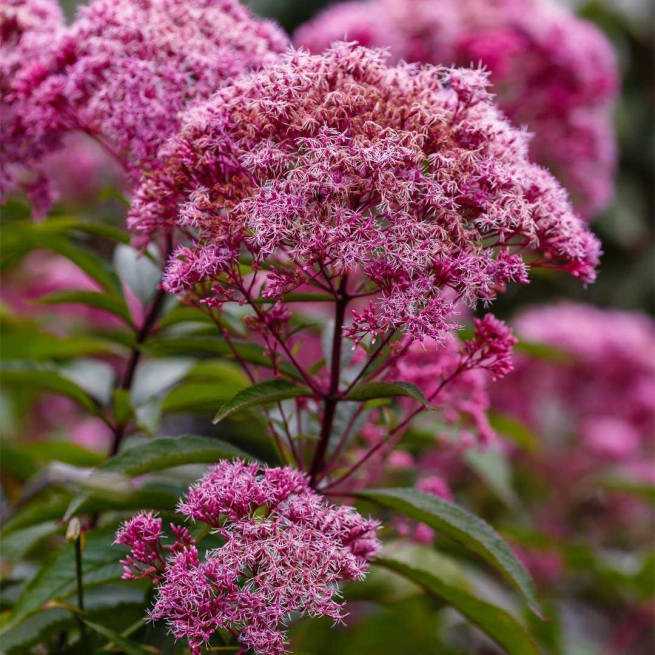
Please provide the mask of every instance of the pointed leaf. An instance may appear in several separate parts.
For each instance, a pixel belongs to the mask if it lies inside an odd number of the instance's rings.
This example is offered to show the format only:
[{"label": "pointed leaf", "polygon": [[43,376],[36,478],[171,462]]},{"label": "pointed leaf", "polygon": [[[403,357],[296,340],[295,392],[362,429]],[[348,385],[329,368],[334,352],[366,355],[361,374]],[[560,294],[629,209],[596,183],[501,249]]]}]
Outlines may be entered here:
[{"label": "pointed leaf", "polygon": [[93,413],[97,413],[99,407],[95,400],[75,382],[51,368],[44,366],[31,365],[23,363],[3,362],[1,365],[2,383],[8,386],[15,385],[26,386],[52,392],[69,398]]},{"label": "pointed leaf", "polygon": [[359,496],[395,510],[404,515],[422,522],[456,541],[466,548],[484,559],[500,571],[507,580],[522,594],[531,610],[541,617],[541,611],[528,573],[507,544],[493,528],[481,519],[458,506],[433,495],[406,488],[392,488],[360,491]]},{"label": "pointed leaf", "polygon": [[[40,611],[44,604],[52,600],[61,600],[74,593],[76,582],[74,546],[67,543],[62,549],[56,552],[25,587],[21,596],[15,606],[8,622],[3,628],[0,634],[4,633],[18,625],[24,620]],[[85,588],[104,583],[109,580],[120,579],[123,567],[119,564],[120,555],[111,547],[114,540],[115,528],[102,528],[88,533],[83,556],[83,575]]]},{"label": "pointed leaf", "polygon": [[211,463],[222,459],[243,458],[252,460],[251,456],[228,443],[206,437],[188,436],[158,438],[150,440],[142,445],[123,451],[105,463],[99,470],[109,472],[122,473],[133,477],[146,473],[191,463]]},{"label": "pointed leaf", "polygon": [[254,385],[237,393],[233,398],[224,405],[221,408],[214,418],[213,422],[217,423],[225,418],[238,411],[252,407],[298,397],[308,397],[313,394],[308,388],[296,385],[286,380],[273,380]]},{"label": "pointed leaf", "polygon": [[524,627],[506,610],[478,598],[462,587],[438,577],[434,571],[428,571],[391,558],[378,558],[374,564],[395,572],[413,582],[429,593],[450,605],[470,622],[475,625],[500,646],[510,655],[539,655],[540,651]]},{"label": "pointed leaf", "polygon": [[360,401],[365,401],[374,399],[396,397],[408,397],[429,408],[430,404],[423,393],[419,388],[412,384],[404,382],[372,382],[356,386],[345,396],[345,400]]},{"label": "pointed leaf", "polygon": [[132,327],[133,325],[132,318],[128,307],[123,297],[116,295],[112,295],[102,292],[78,290],[68,290],[51,293],[39,299],[39,302],[43,304],[81,304],[105,311],[116,316]]}]

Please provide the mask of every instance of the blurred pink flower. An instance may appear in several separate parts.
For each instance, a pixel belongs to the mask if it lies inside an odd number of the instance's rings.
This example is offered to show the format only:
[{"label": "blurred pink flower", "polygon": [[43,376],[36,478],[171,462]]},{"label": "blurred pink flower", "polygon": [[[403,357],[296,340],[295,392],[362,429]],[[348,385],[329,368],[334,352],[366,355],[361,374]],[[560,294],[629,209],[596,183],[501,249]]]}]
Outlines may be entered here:
[{"label": "blurred pink flower", "polygon": [[25,59],[12,81],[11,98],[15,108],[6,135],[3,159],[11,166],[22,165],[27,169],[38,168],[43,157],[61,146],[62,137],[71,132],[82,131],[95,139],[125,168],[133,183],[137,183],[142,171],[158,167],[157,149],[162,142],[178,130],[178,113],[194,102],[208,97],[223,84],[242,72],[275,60],[278,53],[286,47],[287,39],[273,23],[257,20],[236,0],[93,0],[88,6],[82,7],[72,25],[53,36],[49,50],[37,59]]},{"label": "blurred pink flower", "polygon": [[388,47],[394,59],[435,64],[484,65],[490,72],[500,107],[516,125],[526,125],[535,136],[530,145],[531,156],[538,162],[551,168],[571,193],[576,207],[586,218],[593,218],[608,204],[613,194],[616,153],[611,112],[619,87],[617,64],[611,45],[596,27],[551,0],[371,0],[364,2],[350,2],[332,6],[296,32],[293,42],[319,54],[333,42],[344,39],[353,40],[370,47]]},{"label": "blurred pink flower", "polygon": [[[494,409],[523,421],[540,439],[539,449],[532,455],[524,455],[520,461],[548,484],[551,491],[543,510],[545,521],[559,532],[567,530],[566,513],[575,513],[590,491],[589,483],[598,476],[619,475],[630,482],[652,483],[655,478],[655,324],[650,316],[570,302],[524,310],[514,322],[520,340],[554,348],[552,356],[522,354],[515,357],[515,371],[490,388]],[[625,501],[615,498],[623,509],[614,513],[612,506],[615,501],[610,493],[603,509],[604,516],[620,520],[634,514],[626,508]]]}]

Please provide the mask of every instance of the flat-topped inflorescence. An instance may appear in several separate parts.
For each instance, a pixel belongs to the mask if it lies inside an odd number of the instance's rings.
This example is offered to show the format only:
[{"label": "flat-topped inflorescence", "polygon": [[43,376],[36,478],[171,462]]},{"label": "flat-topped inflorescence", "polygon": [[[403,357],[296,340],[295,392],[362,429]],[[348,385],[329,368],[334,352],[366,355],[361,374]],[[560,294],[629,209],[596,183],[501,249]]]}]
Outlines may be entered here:
[{"label": "flat-topped inflorescence", "polygon": [[156,601],[150,615],[153,620],[165,619],[176,639],[187,638],[192,654],[198,655],[214,633],[220,629],[230,630],[246,648],[265,655],[280,655],[285,652],[285,627],[292,613],[313,616],[327,616],[336,621],[344,620],[343,606],[339,599],[339,584],[344,581],[360,580],[365,577],[369,562],[381,547],[376,535],[379,523],[361,516],[351,507],[330,505],[309,487],[309,478],[302,472],[288,468],[267,468],[255,463],[221,461],[190,489],[178,511],[192,520],[204,522],[224,539],[224,545],[201,558],[195,543],[185,528],[173,526],[175,541],[168,549],[162,543],[162,520],[149,513],[141,514],[126,522],[117,534],[116,543],[129,546],[132,552],[123,560],[126,579],[152,577],[158,585]]},{"label": "flat-topped inflorescence", "polygon": [[494,106],[483,71],[402,64],[389,68],[382,53],[342,42],[320,56],[291,50],[283,62],[242,78],[187,114],[182,131],[161,150],[162,167],[146,176],[131,209],[130,227],[146,236],[175,226],[187,231],[195,243],[178,251],[165,275],[165,285],[172,293],[197,292],[196,284],[203,283],[207,302],[218,304],[234,298],[239,258],[245,253],[258,264],[275,264],[262,295],[275,299],[326,271],[329,278],[353,273],[375,300],[354,314],[347,334],[356,340],[397,328],[418,339],[440,337],[454,326],[454,305],[460,298],[473,307],[478,301],[491,302],[509,281],[526,282],[529,265],[559,267],[587,282],[594,280],[600,244],[571,210],[566,193],[548,172],[527,160],[527,134],[513,127]]}]

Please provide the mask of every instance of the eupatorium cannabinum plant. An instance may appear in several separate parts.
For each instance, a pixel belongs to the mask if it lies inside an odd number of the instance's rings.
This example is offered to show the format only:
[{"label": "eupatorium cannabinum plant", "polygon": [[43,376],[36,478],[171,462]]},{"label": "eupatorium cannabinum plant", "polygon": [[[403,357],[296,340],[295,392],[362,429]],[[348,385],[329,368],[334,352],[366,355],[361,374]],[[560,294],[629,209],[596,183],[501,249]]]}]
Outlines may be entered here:
[{"label": "eupatorium cannabinum plant", "polygon": [[[513,113],[509,108],[515,69],[498,95],[510,118],[497,107],[489,73],[471,66],[464,52],[492,50],[480,25],[451,33],[466,68],[396,62],[406,56],[390,42],[393,54],[341,41],[316,54],[291,48],[277,26],[254,18],[234,0],[92,0],[66,28],[58,10],[43,13],[41,2],[12,2],[2,30],[15,35],[2,79],[7,187],[29,189],[35,215],[49,210],[53,152],[63,155],[79,133],[93,140],[121,167],[130,194],[127,230],[55,216],[41,225],[20,221],[18,236],[35,247],[53,250],[85,273],[74,289],[49,282],[54,292],[43,297],[24,286],[8,303],[25,319],[35,316],[21,301],[26,294],[59,308],[62,320],[73,303],[93,307],[35,334],[34,355],[48,361],[40,367],[9,367],[15,380],[59,392],[92,416],[110,442],[108,459],[95,453],[96,471],[68,462],[52,467],[34,487],[58,485],[66,500],[52,516],[69,521],[77,606],[75,639],[85,649],[90,628],[121,648],[133,634],[98,631],[84,605],[84,576],[102,576],[91,554],[107,550],[106,533],[115,534],[112,569],[123,546],[123,577],[138,589],[151,581],[154,597],[148,616],[197,654],[214,647],[271,655],[284,653],[300,621],[317,616],[343,622],[345,586],[362,581],[373,564],[399,572],[458,610],[510,653],[537,653],[518,620],[464,588],[453,590],[426,571],[420,574],[381,552],[382,525],[350,505],[370,501],[395,511],[386,523],[387,533],[431,545],[443,533],[496,568],[539,611],[528,575],[507,545],[488,525],[455,505],[448,475],[429,463],[499,442],[489,416],[491,383],[512,371],[511,352],[517,341],[506,324],[489,313],[477,316],[513,283],[527,284],[533,268],[561,270],[588,284],[595,279],[601,247],[552,173],[529,159],[530,145],[546,138],[540,127],[535,141],[520,125],[538,108],[569,126],[570,115],[596,84],[600,103],[613,93],[612,63],[604,60],[597,80],[580,79],[564,94],[566,64],[546,88],[537,83],[553,70],[551,52],[537,53],[535,34],[516,37],[500,7],[470,12],[493,19],[493,32],[529,55],[535,66]],[[48,567],[30,583],[8,622],[12,630],[47,601],[65,599],[64,591],[40,592]],[[194,419],[202,437],[178,434],[168,415],[210,406],[221,439],[209,438],[211,426]],[[107,385],[68,361],[70,352],[96,358],[109,376]],[[83,249],[107,238],[117,241],[113,270]],[[157,472],[182,465],[212,464],[205,473],[183,469],[157,477]],[[69,342],[81,323],[94,336],[81,346]],[[233,416],[255,409],[260,420],[239,426]],[[83,516],[91,552],[86,555],[77,516]],[[403,475],[413,487],[382,489]],[[424,430],[420,447],[410,440],[418,425]],[[499,80],[505,61],[491,68],[491,79]],[[29,257],[21,264],[33,274],[38,268]],[[570,45],[566,18],[557,22]],[[438,64],[440,57],[409,56]]]}]

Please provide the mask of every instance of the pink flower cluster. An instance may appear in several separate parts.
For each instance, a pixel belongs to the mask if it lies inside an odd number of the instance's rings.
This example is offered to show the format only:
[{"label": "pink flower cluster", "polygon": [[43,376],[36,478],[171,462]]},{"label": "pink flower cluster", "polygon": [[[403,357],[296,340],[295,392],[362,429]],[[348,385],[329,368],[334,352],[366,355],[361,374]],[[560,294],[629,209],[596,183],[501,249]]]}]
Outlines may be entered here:
[{"label": "pink flower cluster", "polygon": [[9,127],[3,157],[12,166],[21,164],[29,169],[36,166],[43,156],[60,146],[62,136],[72,131],[83,131],[99,141],[125,168],[136,183],[143,171],[157,167],[157,151],[161,143],[179,129],[178,114],[195,101],[207,98],[222,84],[241,72],[272,62],[287,45],[287,40],[279,28],[270,23],[255,20],[237,0],[95,0],[81,9],[73,24],[57,34],[56,45],[34,60],[26,59],[13,80],[11,95],[17,109]]},{"label": "pink flower cluster", "polygon": [[333,507],[308,487],[308,479],[302,472],[288,468],[268,468],[255,464],[221,461],[193,486],[178,508],[187,517],[207,524],[225,540],[224,546],[210,552],[201,560],[196,546],[185,529],[175,528],[176,540],[168,555],[163,555],[161,521],[150,514],[141,514],[128,521],[117,534],[116,542],[131,547],[131,554],[123,560],[126,578],[153,577],[159,585],[157,599],[151,614],[152,620],[165,619],[176,639],[187,638],[193,655],[197,655],[218,629],[231,631],[245,647],[266,655],[279,655],[285,651],[285,627],[292,613],[329,617],[340,622],[344,617],[342,604],[338,600],[340,582],[363,579],[370,560],[381,545],[375,535],[379,523],[361,517],[352,507]]},{"label": "pink flower cluster", "polygon": [[16,107],[15,88],[16,78],[28,62],[36,62],[52,49],[54,43],[64,28],[64,17],[57,0],[1,0],[0,8],[0,145],[2,149],[0,160],[0,200],[16,187],[21,186],[34,206],[35,214],[42,215],[49,207],[51,192],[46,179],[36,166],[28,175],[16,168],[13,153],[24,147],[27,136],[13,134],[13,123],[21,118],[22,108]]},{"label": "pink flower cluster", "polygon": [[395,360],[385,376],[385,380],[392,382],[407,382],[419,388],[432,405],[442,409],[440,416],[447,424],[457,426],[460,446],[478,443],[486,444],[496,436],[489,423],[487,414],[490,407],[489,392],[489,378],[500,378],[512,370],[511,357],[513,345],[517,342],[508,326],[488,313],[484,318],[474,320],[475,331],[472,339],[462,342],[451,336],[441,344],[414,342]]},{"label": "pink flower cluster", "polygon": [[349,2],[331,7],[296,32],[295,43],[318,53],[335,41],[346,38],[370,47],[389,47],[394,59],[435,64],[483,64],[490,72],[500,107],[516,125],[526,124],[535,135],[530,149],[533,159],[552,169],[572,194],[577,209],[587,218],[593,218],[612,198],[616,156],[611,111],[619,87],[617,65],[612,48],[605,37],[593,26],[551,0],[369,0],[364,2]]},{"label": "pink flower cluster", "polygon": [[547,172],[527,161],[527,135],[511,126],[493,106],[485,74],[478,71],[404,65],[388,67],[381,52],[342,43],[315,57],[302,51],[287,53],[283,62],[242,78],[187,114],[183,130],[162,149],[163,166],[146,177],[132,205],[130,225],[146,235],[176,224],[197,239],[194,246],[180,250],[167,271],[165,283],[170,292],[181,293],[203,282],[205,294],[218,303],[239,297],[240,275],[237,258],[245,247],[257,264],[263,260],[279,265],[263,295],[278,298],[291,289],[312,282],[326,270],[333,276],[356,273],[363,294],[378,297],[356,313],[346,334],[356,340],[399,327],[414,338],[440,338],[452,326],[454,302],[463,298],[469,305],[492,300],[508,281],[527,282],[527,252],[536,265],[560,267],[588,282],[594,279],[600,244],[572,212],[565,193]]},{"label": "pink flower cluster", "polygon": [[[556,349],[554,358],[540,358],[527,355],[516,356],[515,371],[491,388],[494,408],[524,422],[540,437],[540,448],[527,462],[531,469],[548,481],[555,499],[557,489],[570,496],[572,492],[566,490],[594,474],[620,473],[632,482],[655,482],[655,325],[649,316],[569,302],[527,310],[516,319],[515,326],[521,339]],[[571,508],[570,500],[560,507],[549,505],[545,510],[555,522],[564,508]]]}]

